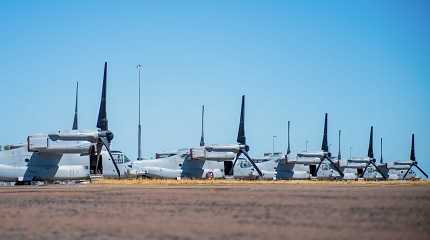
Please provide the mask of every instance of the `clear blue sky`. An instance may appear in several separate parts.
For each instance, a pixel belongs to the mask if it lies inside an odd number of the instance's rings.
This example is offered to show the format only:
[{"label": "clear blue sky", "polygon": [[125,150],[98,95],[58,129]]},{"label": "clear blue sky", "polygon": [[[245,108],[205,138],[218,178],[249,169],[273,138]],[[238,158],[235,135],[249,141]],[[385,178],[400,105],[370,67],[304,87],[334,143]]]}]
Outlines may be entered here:
[{"label": "clear blue sky", "polygon": [[337,151],[337,129],[343,130],[343,154],[347,157],[350,145],[354,156],[366,155],[370,124],[375,126],[375,151],[379,158],[379,137],[383,135],[385,160],[408,159],[411,133],[416,132],[417,157],[426,170],[430,172],[430,93],[430,1],[374,1],[363,1],[0,1],[0,99],[1,105],[0,132],[0,144],[23,142],[28,134],[72,128],[75,80],[80,82],[80,128],[94,129],[96,122],[104,60],[109,61],[108,106],[109,124],[115,135],[113,146],[133,157],[137,156],[137,64],[143,64],[143,147],[145,154],[198,145],[200,130],[200,105],[205,104],[207,109],[206,134],[207,143],[228,143],[236,141],[241,94],[247,95],[247,114],[246,131],[252,154],[258,155],[272,150],[272,135],[278,135],[277,150],[285,150],[287,120],[292,120],[292,146],[294,151],[304,150],[306,138],[310,149],[320,149],[324,113],[329,112],[329,141],[332,145],[332,150]]}]

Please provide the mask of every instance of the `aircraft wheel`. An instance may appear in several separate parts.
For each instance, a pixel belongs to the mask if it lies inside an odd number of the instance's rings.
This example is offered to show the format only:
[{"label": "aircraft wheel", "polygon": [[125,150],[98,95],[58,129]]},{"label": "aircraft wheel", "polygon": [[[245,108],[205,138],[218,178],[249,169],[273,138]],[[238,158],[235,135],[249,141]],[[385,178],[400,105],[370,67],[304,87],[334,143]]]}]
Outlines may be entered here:
[{"label": "aircraft wheel", "polygon": [[210,172],[207,172],[206,177],[209,181],[210,180],[214,179],[214,173],[212,171],[208,171]]}]

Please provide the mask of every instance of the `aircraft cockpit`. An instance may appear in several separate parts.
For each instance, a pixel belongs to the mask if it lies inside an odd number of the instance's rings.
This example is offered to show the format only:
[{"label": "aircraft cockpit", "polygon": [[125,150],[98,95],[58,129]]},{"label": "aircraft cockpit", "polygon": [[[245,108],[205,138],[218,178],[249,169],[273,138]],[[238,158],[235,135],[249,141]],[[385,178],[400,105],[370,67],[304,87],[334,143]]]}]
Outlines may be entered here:
[{"label": "aircraft cockpit", "polygon": [[118,164],[122,164],[127,163],[131,161],[125,154],[120,151],[112,151],[112,155],[114,158],[113,160]]}]

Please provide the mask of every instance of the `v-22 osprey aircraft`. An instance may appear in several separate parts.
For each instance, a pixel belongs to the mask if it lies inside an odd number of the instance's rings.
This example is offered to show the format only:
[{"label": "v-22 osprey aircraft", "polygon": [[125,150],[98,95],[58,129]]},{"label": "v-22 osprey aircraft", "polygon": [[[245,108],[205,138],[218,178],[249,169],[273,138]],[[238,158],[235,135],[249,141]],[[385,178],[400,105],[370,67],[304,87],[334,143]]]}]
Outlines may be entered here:
[{"label": "v-22 osprey aircraft", "polygon": [[[112,152],[109,147],[114,136],[108,127],[108,123],[106,107],[107,62],[105,62],[102,88],[102,92],[96,130],[88,131],[78,130],[77,115],[77,96],[76,94],[75,116],[72,130],[68,131],[59,131],[55,133],[47,134],[28,135],[26,144],[10,145],[0,152],[0,181],[22,182],[68,180],[78,180],[89,179],[91,175],[118,176],[126,172],[126,164],[129,160],[120,151]],[[116,164],[120,162],[123,164]]]}]

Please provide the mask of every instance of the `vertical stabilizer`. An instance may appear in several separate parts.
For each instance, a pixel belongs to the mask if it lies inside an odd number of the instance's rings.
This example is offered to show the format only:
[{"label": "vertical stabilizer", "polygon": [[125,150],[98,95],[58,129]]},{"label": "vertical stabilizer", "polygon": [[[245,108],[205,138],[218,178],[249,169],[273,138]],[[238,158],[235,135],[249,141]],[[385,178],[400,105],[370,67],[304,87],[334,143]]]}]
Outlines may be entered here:
[{"label": "vertical stabilizer", "polygon": [[204,105],[202,105],[201,120],[201,133],[200,146],[205,146],[204,135],[204,114],[205,110]]},{"label": "vertical stabilizer", "polygon": [[329,114],[325,113],[325,119],[324,128],[323,139],[321,149],[322,151],[327,152],[329,151],[328,142],[327,129],[328,119],[328,115]]},{"label": "vertical stabilizer", "polygon": [[76,87],[75,104],[74,120],[73,123],[72,130],[77,130],[78,128],[78,82],[76,83]]}]

